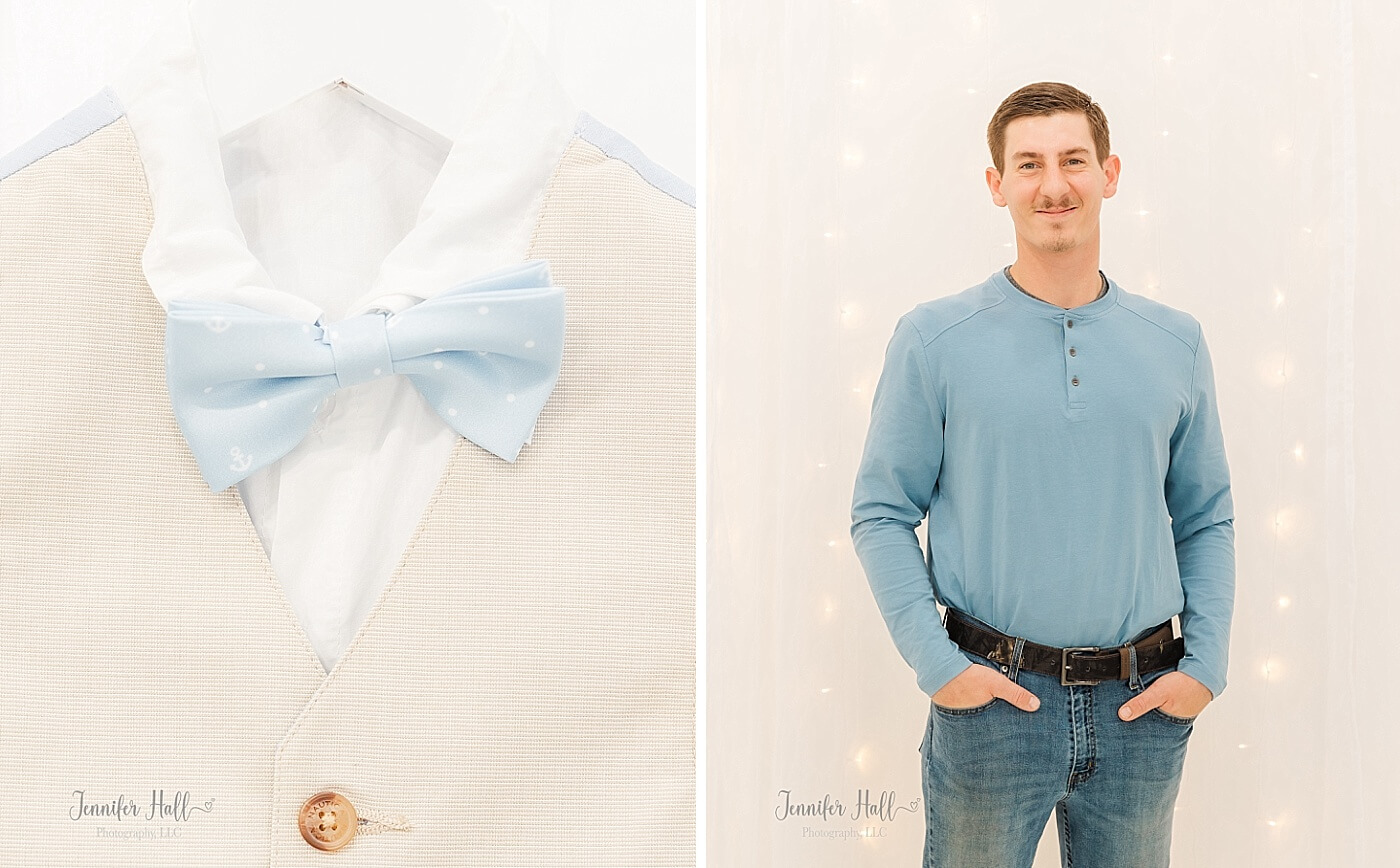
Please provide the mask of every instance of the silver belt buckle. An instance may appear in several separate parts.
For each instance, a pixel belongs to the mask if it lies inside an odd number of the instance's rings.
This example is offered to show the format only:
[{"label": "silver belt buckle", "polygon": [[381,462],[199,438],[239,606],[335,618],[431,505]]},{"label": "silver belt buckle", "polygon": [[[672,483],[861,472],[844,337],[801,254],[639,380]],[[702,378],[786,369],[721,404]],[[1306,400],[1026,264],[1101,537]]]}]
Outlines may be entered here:
[{"label": "silver belt buckle", "polygon": [[1062,649],[1062,656],[1060,670],[1060,683],[1062,686],[1081,685],[1094,685],[1100,683],[1096,681],[1070,681],[1066,679],[1069,661],[1069,655],[1073,652],[1097,652],[1103,650],[1099,647],[1095,646],[1081,646],[1077,647],[1067,647]]}]

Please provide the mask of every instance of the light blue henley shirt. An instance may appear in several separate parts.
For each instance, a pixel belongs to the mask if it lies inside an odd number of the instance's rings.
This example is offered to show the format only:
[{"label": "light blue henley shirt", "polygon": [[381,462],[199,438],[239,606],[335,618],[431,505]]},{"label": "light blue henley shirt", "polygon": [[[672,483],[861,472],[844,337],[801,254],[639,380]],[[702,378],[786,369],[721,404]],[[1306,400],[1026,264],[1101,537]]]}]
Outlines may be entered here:
[{"label": "light blue henley shirt", "polygon": [[[1111,279],[1105,295],[1068,311],[1021,291],[1000,270],[976,287],[919,305],[900,319],[888,347],[854,491],[852,539],[899,654],[914,668],[920,690],[931,696],[971,664],[946,634],[934,601],[958,609],[1006,633],[1051,646],[1115,646],[1180,613],[1187,654],[1177,667],[1219,696],[1225,687],[1235,576],[1233,505],[1210,356],[1199,323],[1193,316],[1123,289]],[[928,516],[928,551],[922,550],[914,529]]]}]

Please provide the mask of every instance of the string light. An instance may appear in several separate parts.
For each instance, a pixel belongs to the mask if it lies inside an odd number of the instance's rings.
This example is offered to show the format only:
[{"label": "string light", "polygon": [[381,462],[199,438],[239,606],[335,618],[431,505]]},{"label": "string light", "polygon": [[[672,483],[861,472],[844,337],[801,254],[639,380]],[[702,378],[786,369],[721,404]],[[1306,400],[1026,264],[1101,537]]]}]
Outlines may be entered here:
[{"label": "string light", "polygon": [[1284,668],[1279,660],[1272,658],[1268,658],[1261,667],[1263,676],[1266,681],[1276,681],[1282,678],[1284,674]]},{"label": "string light", "polygon": [[1291,605],[1291,601],[1289,597],[1284,596],[1279,598],[1278,603],[1278,607],[1282,609],[1286,609]]},{"label": "string light", "polygon": [[1258,369],[1261,379],[1267,384],[1277,386],[1283,386],[1290,377],[1292,365],[1287,356],[1282,352],[1276,352],[1263,358]]}]

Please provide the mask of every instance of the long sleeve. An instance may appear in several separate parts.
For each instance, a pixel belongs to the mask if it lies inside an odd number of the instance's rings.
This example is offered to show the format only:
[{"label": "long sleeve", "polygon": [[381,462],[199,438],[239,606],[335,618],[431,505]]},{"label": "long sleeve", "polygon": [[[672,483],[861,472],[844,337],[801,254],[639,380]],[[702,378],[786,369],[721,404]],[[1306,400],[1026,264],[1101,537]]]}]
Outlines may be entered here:
[{"label": "long sleeve", "polygon": [[915,671],[919,687],[930,696],[972,664],[947,636],[936,607],[929,570],[915,531],[928,512],[941,467],[943,452],[943,413],[934,392],[924,342],[916,326],[906,317],[900,319],[887,349],[884,369],[875,393],[868,435],[854,490],[852,538],[877,603],[899,653]]},{"label": "long sleeve", "polygon": [[1229,636],[1234,600],[1235,570],[1233,507],[1228,468],[1217,407],[1212,362],[1203,333],[1197,344],[1193,373],[1191,407],[1179,422],[1170,442],[1170,464],[1165,481],[1165,499],[1172,521],[1172,529],[1185,604],[1181,619],[1187,652],[1177,669],[1201,681],[1218,698],[1226,684]]}]

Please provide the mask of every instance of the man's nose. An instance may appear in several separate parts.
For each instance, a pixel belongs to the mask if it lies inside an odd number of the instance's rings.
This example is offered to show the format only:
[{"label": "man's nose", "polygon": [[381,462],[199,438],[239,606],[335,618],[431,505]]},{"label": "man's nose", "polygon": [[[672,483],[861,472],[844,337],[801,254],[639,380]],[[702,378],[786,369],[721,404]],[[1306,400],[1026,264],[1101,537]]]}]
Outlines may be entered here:
[{"label": "man's nose", "polygon": [[1059,167],[1051,166],[1046,169],[1042,176],[1040,193],[1053,200],[1058,200],[1059,196],[1069,191],[1069,186],[1066,174]]}]

